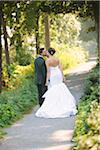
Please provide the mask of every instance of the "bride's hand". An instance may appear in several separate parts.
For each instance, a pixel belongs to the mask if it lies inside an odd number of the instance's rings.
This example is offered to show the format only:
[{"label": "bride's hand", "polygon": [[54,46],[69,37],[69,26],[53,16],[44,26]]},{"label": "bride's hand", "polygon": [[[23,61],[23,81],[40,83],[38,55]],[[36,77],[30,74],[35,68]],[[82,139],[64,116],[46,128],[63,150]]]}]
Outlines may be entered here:
[{"label": "bride's hand", "polygon": [[45,86],[48,86],[50,82],[50,79],[48,79],[45,84]]},{"label": "bride's hand", "polygon": [[48,83],[45,83],[45,86],[48,86]]},{"label": "bride's hand", "polygon": [[66,80],[65,76],[64,78],[63,76],[63,82],[67,81]]}]

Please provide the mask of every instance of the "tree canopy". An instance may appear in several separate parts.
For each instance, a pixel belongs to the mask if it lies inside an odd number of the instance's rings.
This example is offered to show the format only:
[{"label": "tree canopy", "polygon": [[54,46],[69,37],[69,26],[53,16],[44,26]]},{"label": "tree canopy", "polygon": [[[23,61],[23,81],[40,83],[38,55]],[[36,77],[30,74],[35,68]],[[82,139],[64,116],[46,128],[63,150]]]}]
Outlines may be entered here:
[{"label": "tree canopy", "polygon": [[[78,15],[76,16],[86,17],[90,16],[95,18],[97,35],[98,46],[99,48],[99,5],[100,5],[99,1],[30,1],[32,0],[25,1],[21,1],[17,0],[19,1],[0,1],[0,12],[2,19],[1,17],[0,28],[1,26],[0,38],[1,40],[1,36],[4,35],[5,47],[6,62],[8,69],[8,75],[9,73],[9,66],[11,62],[10,59],[9,52],[9,48],[10,50],[12,46],[14,50],[14,53],[12,54],[16,53],[16,60],[19,64],[23,64],[24,60],[28,59],[27,60],[27,62],[30,62],[30,57],[26,51],[24,46],[26,42],[26,38],[28,35],[32,37],[34,42],[31,44],[35,44],[36,49],[38,54],[38,50],[40,46],[41,38],[40,27],[39,21],[41,16],[43,17],[43,21],[42,24],[44,24],[44,18],[48,20],[45,20],[45,40],[44,38],[46,44],[48,43],[47,48],[50,44],[50,39],[48,23],[49,19],[44,17],[43,13],[52,14],[53,18],[56,18],[57,13],[58,14],[65,14],[70,13]],[[2,47],[1,42],[0,43],[0,60],[2,60]],[[12,34],[8,34],[7,28],[8,26]],[[2,61],[0,62],[0,68],[2,68]],[[63,23],[62,28],[64,28],[64,24]],[[62,32],[63,31],[59,31],[59,33]],[[10,41],[10,44],[7,42]],[[33,37],[34,34],[34,39]],[[2,74],[1,72],[0,75]]]}]

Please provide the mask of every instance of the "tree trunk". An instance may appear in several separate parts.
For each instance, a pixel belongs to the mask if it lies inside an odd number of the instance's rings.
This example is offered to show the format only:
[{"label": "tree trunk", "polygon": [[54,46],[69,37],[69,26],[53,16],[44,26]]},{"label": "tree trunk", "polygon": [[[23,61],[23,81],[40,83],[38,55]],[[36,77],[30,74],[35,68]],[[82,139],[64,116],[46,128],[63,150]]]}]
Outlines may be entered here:
[{"label": "tree trunk", "polygon": [[99,15],[100,1],[94,1],[92,2],[94,14],[95,22],[95,24],[97,36],[97,50],[98,60],[99,58],[99,45],[100,41],[99,36],[100,33],[99,32],[100,23],[99,20],[100,16]]},{"label": "tree trunk", "polygon": [[39,35],[39,15],[37,15],[36,22],[35,37],[36,39],[36,52],[38,55],[40,46]]},{"label": "tree trunk", "polygon": [[20,30],[16,28],[16,32],[17,32],[16,35],[16,62],[17,60],[20,65],[21,52],[22,46],[22,41],[21,34],[18,32],[17,31]]},{"label": "tree trunk", "polygon": [[2,46],[1,37],[2,33],[1,29],[2,21],[2,4],[0,4],[0,93],[2,89]]},{"label": "tree trunk", "polygon": [[6,23],[6,19],[4,18],[4,14],[2,14],[3,25],[3,29],[4,39],[5,45],[5,49],[6,63],[7,67],[8,77],[10,78],[9,68],[10,64],[10,60],[8,47],[7,34]]},{"label": "tree trunk", "polygon": [[44,21],[45,31],[45,45],[46,51],[50,46],[50,40],[49,27],[49,17],[48,13],[45,13]]}]

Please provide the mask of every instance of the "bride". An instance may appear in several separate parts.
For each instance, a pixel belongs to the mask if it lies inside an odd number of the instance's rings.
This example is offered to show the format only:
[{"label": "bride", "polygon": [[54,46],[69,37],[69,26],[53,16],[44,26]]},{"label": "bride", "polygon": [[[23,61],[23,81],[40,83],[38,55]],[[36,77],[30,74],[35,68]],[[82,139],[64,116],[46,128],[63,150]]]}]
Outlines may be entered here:
[{"label": "bride", "polygon": [[35,115],[38,117],[51,118],[58,118],[69,117],[76,114],[77,112],[75,103],[75,99],[74,98],[67,87],[64,83],[64,77],[61,65],[58,59],[53,56],[55,53],[55,49],[51,48],[49,48],[47,52],[47,55],[48,59],[46,60],[47,72],[46,85],[48,86],[48,90],[47,91],[43,96],[45,99],[44,103],[42,105],[37,111]]}]

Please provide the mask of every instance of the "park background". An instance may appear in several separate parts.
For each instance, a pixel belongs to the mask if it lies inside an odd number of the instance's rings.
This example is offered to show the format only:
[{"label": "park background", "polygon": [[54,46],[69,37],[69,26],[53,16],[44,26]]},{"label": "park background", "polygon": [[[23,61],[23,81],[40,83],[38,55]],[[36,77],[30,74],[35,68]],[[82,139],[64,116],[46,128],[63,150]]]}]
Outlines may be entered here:
[{"label": "park background", "polygon": [[98,72],[99,40],[99,1],[30,1],[0,1],[0,92],[0,137],[2,138],[5,134],[2,129],[10,125],[17,120],[22,117],[24,113],[29,113],[32,108],[36,105],[38,101],[38,97],[37,88],[35,84],[34,75],[34,60],[37,56],[39,48],[43,47],[47,50],[50,46],[56,49],[56,55],[60,60],[62,64],[65,76],[70,70],[79,64],[86,62],[90,58],[97,57],[97,64],[95,68],[90,72],[90,76],[88,76],[86,82],[84,95],[78,106],[79,111],[77,115],[74,136],[74,140],[77,146],[72,149],[88,149],[94,147],[98,148],[99,129],[98,125],[99,123],[98,119],[99,103],[98,99],[99,97],[98,92],[99,76]]}]

